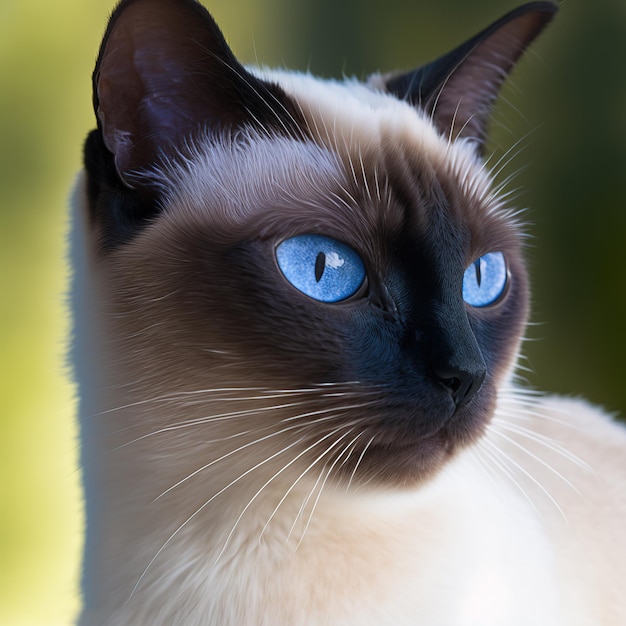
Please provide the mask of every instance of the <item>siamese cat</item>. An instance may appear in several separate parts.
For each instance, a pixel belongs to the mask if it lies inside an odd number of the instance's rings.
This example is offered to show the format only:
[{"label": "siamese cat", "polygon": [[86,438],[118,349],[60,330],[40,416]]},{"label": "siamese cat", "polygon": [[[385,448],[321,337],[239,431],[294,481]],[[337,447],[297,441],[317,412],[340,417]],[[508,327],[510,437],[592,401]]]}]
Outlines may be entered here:
[{"label": "siamese cat", "polygon": [[365,81],[323,81],[307,74],[246,68],[237,61],[208,12],[193,0],[123,0],[110,18],[93,77],[97,129],[87,136],[83,175],[77,187],[73,237],[75,333],[73,356],[80,389],[81,437],[87,520],[81,625],[352,626],[626,625],[626,430],[584,402],[533,394],[515,383],[515,369],[529,303],[522,223],[482,159],[490,110],[500,87],[526,48],[552,19],[558,7],[549,2],[532,2],[511,12],[450,53],[409,73],[376,74]]}]

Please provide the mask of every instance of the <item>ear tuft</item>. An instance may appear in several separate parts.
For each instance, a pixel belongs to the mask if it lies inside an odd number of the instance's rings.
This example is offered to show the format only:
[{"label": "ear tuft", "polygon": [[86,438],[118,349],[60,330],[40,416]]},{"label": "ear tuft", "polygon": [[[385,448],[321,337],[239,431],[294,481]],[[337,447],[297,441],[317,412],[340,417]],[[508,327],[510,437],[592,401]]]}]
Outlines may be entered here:
[{"label": "ear tuft", "polygon": [[484,145],[489,118],[494,101],[502,85],[525,50],[552,19],[559,7],[551,2],[531,2],[512,11],[457,48],[432,62],[411,72],[385,77],[385,85],[389,92],[425,110],[431,117],[440,132],[453,138],[466,137],[476,140],[480,149]]}]

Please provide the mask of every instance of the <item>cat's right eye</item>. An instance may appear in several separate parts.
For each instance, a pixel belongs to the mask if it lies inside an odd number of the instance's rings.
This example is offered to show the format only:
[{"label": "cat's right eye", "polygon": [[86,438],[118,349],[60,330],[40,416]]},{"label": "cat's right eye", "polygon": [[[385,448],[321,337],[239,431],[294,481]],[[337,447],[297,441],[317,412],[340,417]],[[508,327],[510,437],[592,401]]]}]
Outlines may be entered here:
[{"label": "cat's right eye", "polygon": [[312,234],[302,234],[282,241],[276,248],[276,257],[279,268],[287,280],[297,289],[306,295],[316,300],[329,303],[340,302],[354,295],[364,283],[366,275],[365,267],[359,255],[345,244],[327,236]]}]

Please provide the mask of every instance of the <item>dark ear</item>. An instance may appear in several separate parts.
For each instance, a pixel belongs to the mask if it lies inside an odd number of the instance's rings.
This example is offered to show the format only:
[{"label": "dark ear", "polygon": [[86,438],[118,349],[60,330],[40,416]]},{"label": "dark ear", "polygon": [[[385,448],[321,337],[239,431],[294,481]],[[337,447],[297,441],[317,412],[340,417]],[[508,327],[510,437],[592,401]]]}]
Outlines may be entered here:
[{"label": "dark ear", "polygon": [[387,90],[401,99],[405,99],[425,110],[441,132],[454,138],[467,137],[477,140],[480,149],[484,143],[491,108],[501,86],[524,51],[550,21],[559,8],[551,2],[533,2],[515,9],[459,47],[432,62],[409,73],[387,77],[385,82]]},{"label": "dark ear", "polygon": [[93,78],[94,104],[103,143],[113,156],[115,168],[122,182],[129,187],[136,187],[132,173],[148,166],[162,156],[171,156],[183,147],[186,138],[201,128],[226,131],[251,123],[262,125],[266,130],[299,133],[296,110],[282,90],[253,76],[237,61],[209,13],[195,0],[123,0],[113,13],[103,40]]}]

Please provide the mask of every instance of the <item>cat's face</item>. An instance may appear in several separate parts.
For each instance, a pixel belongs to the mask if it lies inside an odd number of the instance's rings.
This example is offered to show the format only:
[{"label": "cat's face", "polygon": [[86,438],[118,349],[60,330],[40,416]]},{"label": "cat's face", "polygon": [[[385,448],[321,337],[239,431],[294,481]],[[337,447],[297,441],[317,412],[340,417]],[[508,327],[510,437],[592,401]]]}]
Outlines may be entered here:
[{"label": "cat's face", "polygon": [[[310,78],[276,74],[260,79],[237,65],[209,18],[191,3],[160,2],[162,15],[152,38],[132,29],[146,1],[125,2],[113,18],[94,79],[100,128],[91,135],[86,151],[92,229],[99,271],[104,277],[109,327],[116,338],[110,353],[112,385],[125,386],[128,400],[205,390],[203,412],[210,413],[217,397],[222,411],[229,398],[248,396],[241,420],[230,420],[233,437],[243,428],[263,433],[278,432],[276,451],[291,445],[305,465],[323,456],[335,479],[411,483],[432,473],[452,454],[481,435],[494,410],[498,386],[512,372],[527,311],[527,287],[518,225],[497,197],[479,159],[475,141],[442,132],[447,121],[412,104],[362,86],[325,84]],[[133,49],[160,59],[164,50],[174,55],[176,76],[184,63],[195,69],[204,61],[206,85],[177,86],[174,114],[162,91],[169,84],[151,65],[139,79],[122,70]],[[210,47],[215,57],[179,50],[192,45],[176,31],[177,19],[182,30],[194,29],[203,51]],[[471,127],[471,112],[462,127]]]}]

